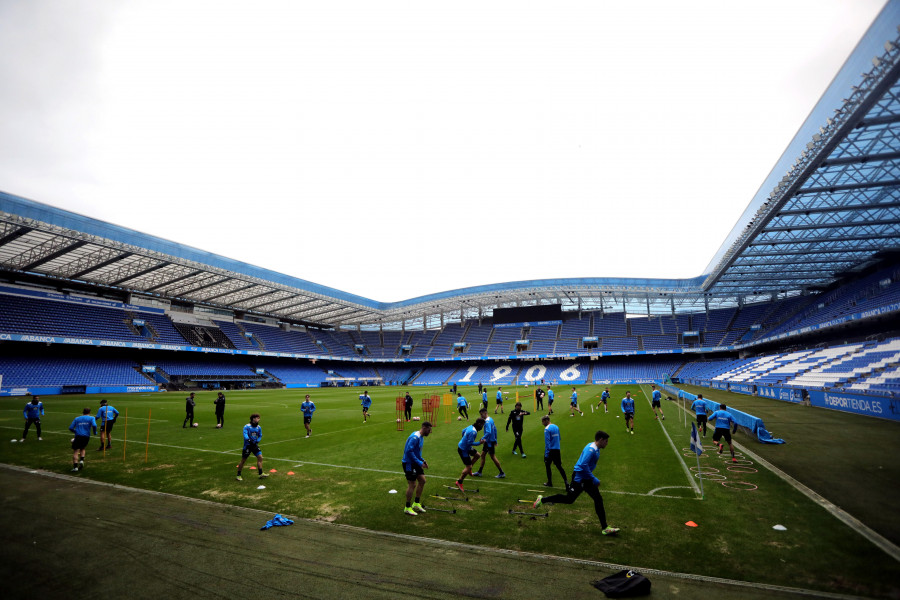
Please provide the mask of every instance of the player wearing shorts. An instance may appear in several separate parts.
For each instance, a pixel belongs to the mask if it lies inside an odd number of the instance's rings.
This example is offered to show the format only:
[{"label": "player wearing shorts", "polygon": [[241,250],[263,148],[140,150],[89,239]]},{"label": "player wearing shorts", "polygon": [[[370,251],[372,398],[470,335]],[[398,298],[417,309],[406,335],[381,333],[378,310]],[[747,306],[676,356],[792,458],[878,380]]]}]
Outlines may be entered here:
[{"label": "player wearing shorts", "polygon": [[26,404],[23,413],[25,420],[25,424],[22,437],[19,441],[24,442],[30,427],[34,424],[39,441],[42,441],[41,422],[40,417],[45,414],[43,405],[38,396],[33,396],[30,402]]},{"label": "player wearing shorts", "polygon": [[630,431],[633,436],[634,430],[634,423],[635,403],[631,395],[630,391],[626,391],[626,397],[621,400],[621,409],[624,414],[626,425],[626,431]]},{"label": "player wearing shorts", "polygon": [[358,397],[361,401],[362,410],[364,418],[364,423],[366,423],[369,415],[369,409],[372,403],[371,399],[367,392],[365,389],[363,394]]},{"label": "player wearing shorts", "polygon": [[608,401],[610,397],[610,393],[607,386],[601,394],[600,401],[597,406],[598,410],[602,402],[605,413],[608,413]]},{"label": "player wearing shorts", "polygon": [[72,439],[71,446],[73,453],[73,465],[72,472],[76,472],[84,468],[85,450],[89,443],[91,432],[96,435],[97,431],[96,419],[90,415],[90,408],[84,408],[81,416],[75,418],[68,428],[76,436]]},{"label": "player wearing shorts", "polygon": [[572,504],[583,491],[593,499],[596,513],[600,522],[602,535],[616,535],[620,529],[608,526],[602,496],[599,491],[600,480],[592,475],[599,458],[599,451],[607,447],[610,435],[602,431],[596,431],[595,436],[595,441],[586,446],[574,468],[572,482],[568,487],[566,494],[558,494],[544,498],[539,494],[533,504],[534,509],[544,504],[553,504],[557,503]]},{"label": "player wearing shorts", "polygon": [[[660,415],[664,421],[665,419],[661,405],[661,392],[657,389],[655,385],[651,385],[652,391],[651,406],[656,416],[654,417],[658,420]],[[659,413],[657,415],[657,409],[659,409]]]},{"label": "player wearing shorts", "polygon": [[309,393],[305,396],[305,400],[301,405],[301,410],[303,414],[303,422],[307,433],[305,437],[309,438],[311,434],[311,420],[316,409],[315,404],[311,401]]},{"label": "player wearing shorts", "polygon": [[542,416],[542,423],[544,427],[545,447],[544,461],[546,470],[547,481],[542,485],[546,487],[553,487],[551,469],[551,465],[555,465],[563,479],[565,488],[568,489],[568,481],[564,470],[561,464],[560,433],[558,426],[551,424],[549,415]]},{"label": "player wearing shorts", "polygon": [[105,449],[111,449],[111,432],[119,413],[114,407],[108,405],[108,401],[104,399],[101,403],[97,416],[100,420],[100,439],[101,443],[97,451],[104,451],[104,433],[106,438],[106,442]]},{"label": "player wearing shorts", "polygon": [[497,414],[498,410],[503,414],[503,400],[502,387],[499,387],[496,394],[496,398],[495,402],[496,402],[495,414]]},{"label": "player wearing shorts", "polygon": [[578,395],[577,391],[575,387],[572,387],[572,393],[570,399],[570,417],[574,417],[574,411],[578,411],[583,418],[584,414],[578,406]]},{"label": "player wearing shorts", "polygon": [[691,406],[691,410],[695,411],[697,427],[698,431],[702,430],[703,437],[706,437],[707,429],[707,419],[708,415],[707,411],[707,407],[702,394],[698,394],[696,399]]},{"label": "player wearing shorts", "polygon": [[481,441],[484,443],[483,451],[481,455],[481,462],[478,471],[471,475],[480,477],[488,455],[490,456],[494,464],[498,467],[499,473],[495,478],[505,478],[506,476],[495,453],[497,442],[497,434],[496,425],[493,419],[489,416],[486,409],[480,410],[480,416],[484,421],[484,434]]},{"label": "player wearing shorts", "polygon": [[[417,511],[423,513],[427,511],[421,504],[421,497],[426,480],[423,469],[429,468],[427,462],[422,456],[422,449],[424,445],[424,438],[431,434],[432,425],[429,421],[424,421],[420,430],[413,433],[407,439],[402,460],[402,466],[408,484],[404,513],[416,517]],[[415,489],[415,501],[412,500]]]},{"label": "player wearing shorts", "polygon": [[713,437],[713,442],[717,444],[719,454],[723,453],[724,444],[719,442],[723,437],[728,444],[733,462],[737,462],[735,456],[732,440],[732,434],[736,434],[737,430],[737,424],[732,414],[727,411],[725,404],[720,404],[718,409],[709,416],[709,421],[715,421],[715,427]]},{"label": "player wearing shorts", "polygon": [[457,405],[460,416],[464,417],[467,422],[469,419],[467,410],[469,406],[467,399],[458,392],[457,395]]},{"label": "player wearing shorts", "polygon": [[548,400],[548,414],[553,414],[553,410],[552,407],[554,402],[555,396],[554,392],[552,388],[552,384],[548,384],[547,396]]},{"label": "player wearing shorts", "polygon": [[262,468],[263,455],[259,447],[259,442],[262,437],[261,427],[259,425],[260,415],[255,413],[250,416],[250,422],[243,427],[243,435],[244,443],[242,451],[242,457],[237,469],[237,480],[242,482],[242,469],[248,457],[252,454],[257,457],[257,472],[260,480],[269,476],[267,473],[263,473]]},{"label": "player wearing shorts", "polygon": [[[463,481],[467,475],[472,474],[472,466],[481,456],[474,447],[483,444],[483,440],[476,442],[477,432],[483,429],[485,421],[483,418],[477,418],[473,424],[463,429],[461,439],[458,445],[458,452],[463,463],[464,467],[460,477],[455,483],[458,488],[464,492]],[[481,410],[486,412],[486,408]]]}]

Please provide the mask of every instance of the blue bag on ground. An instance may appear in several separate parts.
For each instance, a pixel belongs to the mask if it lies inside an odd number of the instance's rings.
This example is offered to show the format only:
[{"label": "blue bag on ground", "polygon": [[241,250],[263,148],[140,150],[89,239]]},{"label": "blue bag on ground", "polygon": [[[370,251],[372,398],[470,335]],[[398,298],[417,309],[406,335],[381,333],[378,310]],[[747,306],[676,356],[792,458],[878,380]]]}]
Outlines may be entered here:
[{"label": "blue bag on ground", "polygon": [[623,570],[600,580],[593,582],[594,587],[602,591],[610,598],[626,598],[646,595],[650,594],[651,588],[651,582],[642,575],[632,570]]},{"label": "blue bag on ground", "polygon": [[274,518],[266,522],[266,524],[260,530],[266,530],[272,527],[279,526],[284,526],[291,525],[295,522],[293,520],[286,518],[279,514],[276,514]]}]

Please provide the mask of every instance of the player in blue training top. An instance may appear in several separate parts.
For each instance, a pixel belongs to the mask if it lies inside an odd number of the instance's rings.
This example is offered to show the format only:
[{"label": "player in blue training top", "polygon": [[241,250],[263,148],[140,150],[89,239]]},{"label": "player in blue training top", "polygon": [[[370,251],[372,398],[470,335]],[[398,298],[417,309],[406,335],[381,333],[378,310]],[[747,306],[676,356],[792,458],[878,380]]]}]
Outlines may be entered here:
[{"label": "player in blue training top", "polygon": [[630,431],[633,436],[634,430],[634,423],[635,403],[631,395],[630,391],[626,391],[626,395],[621,402],[621,409],[626,420],[626,431]]},{"label": "player in blue training top", "polygon": [[554,392],[552,388],[552,384],[548,384],[547,396],[548,404],[548,414],[552,415],[553,411],[552,407],[554,402],[555,396]]},{"label": "player in blue training top", "polygon": [[97,451],[104,451],[104,433],[106,438],[106,442],[105,449],[111,449],[111,432],[119,413],[114,407],[108,405],[108,400],[101,400],[101,405],[98,410],[97,417],[100,421],[99,435],[101,444]]},{"label": "player in blue training top", "polygon": [[[661,416],[664,421],[665,419],[661,406],[661,393],[656,387],[656,385],[651,385],[652,390],[651,407],[654,412],[656,420]],[[659,409],[659,413],[657,415],[657,409]]]},{"label": "player in blue training top", "polygon": [[578,395],[577,391],[575,387],[572,388],[572,393],[570,397],[570,417],[574,417],[574,411],[578,411],[583,418],[584,414],[578,406]]},{"label": "player in blue training top", "polygon": [[69,430],[76,436],[72,439],[71,446],[73,453],[73,467],[72,471],[76,472],[84,468],[85,449],[89,442],[91,432],[97,434],[97,427],[95,418],[90,416],[91,408],[84,408],[81,416],[75,418],[70,425]]},{"label": "player in blue training top", "polygon": [[547,477],[547,481],[542,485],[546,487],[553,487],[552,483],[551,464],[555,465],[563,479],[565,490],[569,487],[566,474],[561,464],[560,434],[558,426],[551,424],[549,415],[544,415],[541,420],[544,427],[545,447],[544,459]]},{"label": "player in blue training top", "polygon": [[[416,516],[417,512],[427,512],[421,504],[421,497],[426,481],[423,469],[428,468],[428,463],[422,456],[422,449],[424,445],[424,438],[431,434],[432,426],[430,422],[424,421],[420,430],[413,433],[407,439],[402,460],[402,466],[408,485],[404,512],[409,515]],[[415,487],[415,499],[413,503],[413,493]]]},{"label": "player in blue training top", "polygon": [[28,431],[32,424],[35,426],[39,441],[42,441],[41,422],[40,417],[45,414],[43,405],[38,396],[33,396],[30,402],[26,404],[23,413],[25,420],[25,424],[22,437],[19,441],[24,442],[27,435]]},{"label": "player in blue training top", "polygon": [[600,407],[601,402],[604,408],[604,413],[608,413],[608,402],[611,395],[607,386],[601,394],[600,400],[597,405],[598,410]]},{"label": "player in blue training top", "polygon": [[482,392],[482,408],[488,409],[488,400],[486,387]]},{"label": "player in blue training top", "polygon": [[484,421],[484,434],[481,441],[484,443],[484,448],[481,454],[481,461],[478,471],[471,475],[481,478],[484,465],[489,454],[500,473],[494,478],[505,478],[506,476],[495,453],[497,444],[497,431],[495,422],[488,414],[487,409],[480,409],[480,416]]},{"label": "player in blue training top", "polygon": [[259,426],[260,416],[257,412],[250,416],[250,422],[243,427],[243,438],[244,442],[242,452],[242,457],[237,469],[237,480],[242,482],[242,469],[248,457],[252,454],[256,456],[257,462],[257,472],[260,480],[269,476],[262,471],[262,464],[263,456],[258,444],[262,437],[261,427]]},{"label": "player in blue training top", "polygon": [[496,398],[495,402],[496,402],[495,414],[497,414],[498,409],[503,414],[503,398],[502,387],[498,387],[498,390],[496,394]]},{"label": "player in blue training top", "polygon": [[358,397],[361,401],[362,410],[364,418],[364,423],[366,423],[369,415],[369,409],[372,403],[372,401],[366,390],[364,390],[363,394]]},{"label": "player in blue training top", "polygon": [[310,396],[308,393],[305,397],[305,401],[301,405],[301,410],[304,416],[303,421],[306,431],[306,438],[309,438],[311,434],[311,420],[316,408],[315,404],[310,400]]},{"label": "player in blue training top", "polygon": [[702,394],[698,394],[697,397],[691,406],[691,410],[695,411],[697,428],[699,432],[702,426],[702,433],[703,437],[706,437],[707,429],[707,418],[708,416],[707,407]]},{"label": "player in blue training top", "polygon": [[735,456],[732,440],[732,434],[737,432],[737,424],[732,414],[727,411],[725,404],[720,404],[719,409],[713,412],[709,417],[710,422],[715,421],[715,427],[712,441],[718,445],[718,453],[722,455],[724,445],[718,441],[724,437],[729,446],[732,462],[737,462]]},{"label": "player in blue training top", "polygon": [[[484,444],[483,439],[476,442],[477,432],[483,429],[485,421],[483,418],[477,418],[473,424],[463,429],[461,439],[458,445],[458,452],[464,465],[460,478],[454,483],[458,488],[464,492],[463,484],[462,483],[466,476],[472,474],[472,464],[482,456],[476,451],[475,446]],[[486,408],[481,410],[486,412]]]},{"label": "player in blue training top", "polygon": [[457,403],[458,411],[461,417],[464,417],[467,422],[469,419],[467,410],[469,406],[467,399],[458,392],[457,395]]},{"label": "player in blue training top", "polygon": [[600,521],[602,535],[614,535],[619,532],[618,528],[608,526],[602,497],[599,491],[600,480],[592,475],[599,458],[599,451],[608,445],[609,435],[602,431],[596,431],[594,442],[588,444],[583,451],[573,470],[573,479],[565,494],[558,494],[544,498],[539,494],[533,504],[534,509],[544,504],[553,504],[557,503],[572,504],[582,492],[586,492],[594,501],[595,511]]}]

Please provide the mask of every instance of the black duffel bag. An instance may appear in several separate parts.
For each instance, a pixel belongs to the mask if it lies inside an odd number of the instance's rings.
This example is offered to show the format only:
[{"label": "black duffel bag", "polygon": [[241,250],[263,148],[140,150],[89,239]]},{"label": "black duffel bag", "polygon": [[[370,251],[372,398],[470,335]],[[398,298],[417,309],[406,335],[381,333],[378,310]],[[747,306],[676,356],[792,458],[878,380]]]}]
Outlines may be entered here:
[{"label": "black duffel bag", "polygon": [[632,570],[623,570],[603,579],[593,582],[594,587],[602,591],[610,598],[624,598],[641,596],[650,594],[651,590],[651,582],[644,576]]}]

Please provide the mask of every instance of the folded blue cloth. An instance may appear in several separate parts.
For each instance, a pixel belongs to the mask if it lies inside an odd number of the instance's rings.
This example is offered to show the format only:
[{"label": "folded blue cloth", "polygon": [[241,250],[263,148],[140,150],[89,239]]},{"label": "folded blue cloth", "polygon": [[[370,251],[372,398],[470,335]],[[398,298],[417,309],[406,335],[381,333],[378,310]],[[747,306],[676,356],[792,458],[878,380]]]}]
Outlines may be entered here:
[{"label": "folded blue cloth", "polygon": [[274,518],[266,522],[266,524],[260,530],[266,530],[272,527],[279,526],[284,526],[291,525],[295,522],[293,520],[286,518],[279,514],[276,514]]}]

